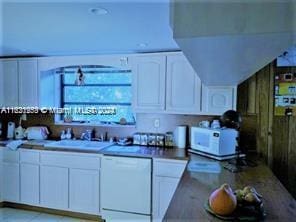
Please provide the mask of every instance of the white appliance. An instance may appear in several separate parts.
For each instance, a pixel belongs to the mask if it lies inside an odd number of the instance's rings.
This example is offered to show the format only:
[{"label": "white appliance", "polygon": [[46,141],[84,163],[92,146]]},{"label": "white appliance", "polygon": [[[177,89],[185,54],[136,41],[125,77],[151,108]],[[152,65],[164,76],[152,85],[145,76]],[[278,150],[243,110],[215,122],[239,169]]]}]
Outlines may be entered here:
[{"label": "white appliance", "polygon": [[203,154],[205,155],[219,160],[228,159],[235,157],[237,143],[238,131],[234,129],[224,128],[217,129],[207,128],[195,127],[191,127],[191,149],[199,154]]},{"label": "white appliance", "polygon": [[151,205],[152,198],[151,197],[151,176],[152,172],[151,163],[151,159],[141,158],[119,157],[104,155],[102,159],[101,172],[101,208],[102,218],[108,222],[111,221],[123,221],[121,220],[129,221],[150,222],[152,210]]},{"label": "white appliance", "polygon": [[43,140],[47,139],[49,132],[47,127],[43,126],[34,126],[36,127],[31,127],[27,128],[25,132],[25,136],[26,136],[28,140]]}]

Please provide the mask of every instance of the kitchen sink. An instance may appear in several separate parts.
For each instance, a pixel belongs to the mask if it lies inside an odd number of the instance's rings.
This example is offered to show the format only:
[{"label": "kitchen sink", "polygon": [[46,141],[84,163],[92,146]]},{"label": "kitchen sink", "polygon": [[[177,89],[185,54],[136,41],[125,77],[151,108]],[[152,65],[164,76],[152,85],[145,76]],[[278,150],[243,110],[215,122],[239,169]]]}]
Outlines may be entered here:
[{"label": "kitchen sink", "polygon": [[104,151],[111,152],[122,153],[120,152],[125,153],[135,153],[139,152],[140,148],[137,146],[121,146],[115,145],[110,147],[109,147],[104,150]]},{"label": "kitchen sink", "polygon": [[44,147],[53,148],[69,149],[84,150],[100,150],[113,145],[115,143],[105,142],[92,141],[76,140],[60,140],[62,141],[57,141],[48,143],[44,145]]}]

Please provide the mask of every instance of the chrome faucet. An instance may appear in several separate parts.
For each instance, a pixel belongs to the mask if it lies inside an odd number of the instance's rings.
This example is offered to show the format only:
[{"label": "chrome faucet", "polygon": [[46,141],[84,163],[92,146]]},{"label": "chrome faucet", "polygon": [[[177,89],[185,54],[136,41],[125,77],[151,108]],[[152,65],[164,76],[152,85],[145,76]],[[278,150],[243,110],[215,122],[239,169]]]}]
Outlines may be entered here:
[{"label": "chrome faucet", "polygon": [[82,140],[86,140],[91,141],[92,139],[92,135],[93,133],[92,132],[94,131],[90,130],[86,130],[86,131],[82,133],[80,139]]}]

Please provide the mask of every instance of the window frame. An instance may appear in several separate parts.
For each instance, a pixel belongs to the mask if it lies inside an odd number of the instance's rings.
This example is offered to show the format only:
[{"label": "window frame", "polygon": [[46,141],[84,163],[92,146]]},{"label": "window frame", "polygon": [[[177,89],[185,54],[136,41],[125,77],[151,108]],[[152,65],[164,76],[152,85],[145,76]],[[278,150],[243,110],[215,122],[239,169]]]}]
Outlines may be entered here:
[{"label": "window frame", "polygon": [[[61,108],[65,108],[65,105],[69,105],[96,106],[94,105],[101,106],[99,105],[105,106],[103,105],[112,106],[127,106],[132,108],[132,101],[127,103],[128,102],[121,102],[123,103],[117,102],[114,103],[110,102],[111,103],[103,102],[65,102],[65,98],[64,100],[65,94],[65,87],[69,86],[80,87],[88,86],[89,87],[131,87],[131,92],[132,90],[132,82],[130,83],[119,83],[105,84],[107,83],[102,84],[98,83],[99,84],[85,84],[81,86],[75,85],[74,83],[72,84],[65,83],[65,75],[63,74],[59,71],[60,72],[56,72],[61,74],[59,79],[60,85],[59,83],[60,93],[60,104]],[[119,122],[111,121],[100,121],[99,119],[95,121],[93,120],[74,120],[73,119],[71,123],[68,123],[64,122],[64,118],[65,114],[61,114],[56,120],[55,122],[58,124],[69,125],[92,125],[117,126],[121,124]],[[133,112],[133,122],[128,122],[124,125],[122,126],[135,126],[136,124],[136,118],[134,114]],[[128,71],[132,74],[132,70]],[[66,68],[68,67],[63,67]]]}]

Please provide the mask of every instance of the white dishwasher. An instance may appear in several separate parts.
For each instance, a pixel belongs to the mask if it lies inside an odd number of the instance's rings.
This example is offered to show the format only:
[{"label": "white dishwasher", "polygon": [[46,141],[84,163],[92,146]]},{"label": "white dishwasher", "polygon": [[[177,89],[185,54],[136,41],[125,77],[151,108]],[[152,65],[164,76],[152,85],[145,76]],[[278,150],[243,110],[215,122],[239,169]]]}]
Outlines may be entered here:
[{"label": "white dishwasher", "polygon": [[102,218],[106,220],[107,222],[112,221],[151,221],[151,182],[152,168],[151,159],[139,158],[108,156],[104,155],[102,159],[101,166],[101,208]]}]

